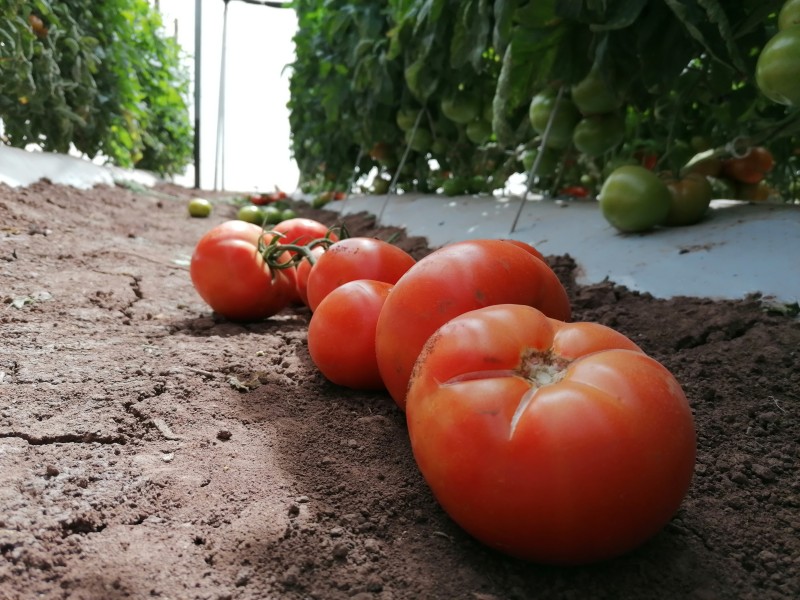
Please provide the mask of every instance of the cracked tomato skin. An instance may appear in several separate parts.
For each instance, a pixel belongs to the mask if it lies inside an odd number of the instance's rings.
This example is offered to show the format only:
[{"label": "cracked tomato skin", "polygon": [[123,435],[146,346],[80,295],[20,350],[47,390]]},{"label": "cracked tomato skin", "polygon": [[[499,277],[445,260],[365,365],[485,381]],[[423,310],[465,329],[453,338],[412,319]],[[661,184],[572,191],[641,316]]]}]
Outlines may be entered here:
[{"label": "cracked tomato skin", "polygon": [[386,301],[378,321],[376,336],[376,350],[379,368],[386,388],[401,409],[405,409],[405,397],[414,364],[427,339],[444,323],[465,312],[494,304],[511,303],[535,306],[550,316],[567,321],[571,314],[569,301],[566,291],[551,268],[530,250],[504,240],[480,239],[449,244],[421,259],[400,278]]},{"label": "cracked tomato skin", "polygon": [[[225,222],[209,230],[199,241],[194,250],[190,266],[190,274],[194,287],[203,300],[216,312],[231,320],[259,320],[276,314],[286,306],[296,294],[294,269],[270,269],[257,249],[261,238],[267,245],[274,236],[264,233],[261,227],[244,221],[234,220]],[[285,260],[289,259],[288,253],[284,253]]]},{"label": "cracked tomato skin", "polygon": [[552,564],[583,564],[615,557],[638,546],[658,532],[676,512],[690,485],[695,461],[696,441],[692,413],[681,387],[667,369],[641,351],[631,340],[610,328],[594,323],[565,323],[549,318],[530,306],[497,305],[466,313],[448,322],[431,337],[416,364],[407,399],[407,422],[413,453],[424,478],[447,513],[472,536],[505,553],[528,560]]}]

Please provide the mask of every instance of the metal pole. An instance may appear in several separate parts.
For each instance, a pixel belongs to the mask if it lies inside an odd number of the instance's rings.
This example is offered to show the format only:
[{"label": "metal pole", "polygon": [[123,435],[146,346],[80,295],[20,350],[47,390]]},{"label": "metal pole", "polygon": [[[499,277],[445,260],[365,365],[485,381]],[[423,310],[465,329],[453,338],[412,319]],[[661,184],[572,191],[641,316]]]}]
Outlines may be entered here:
[{"label": "metal pole", "polygon": [[224,0],[223,30],[219,90],[217,131],[215,175],[214,190],[224,190],[224,124],[225,102],[225,84],[227,33],[227,23],[229,0]]},{"label": "metal pole", "polygon": [[200,146],[201,122],[200,118],[201,110],[201,63],[202,37],[201,33],[202,29],[202,0],[196,0],[195,5],[195,51],[194,74],[194,167],[194,188],[198,190],[201,186],[201,157]]}]

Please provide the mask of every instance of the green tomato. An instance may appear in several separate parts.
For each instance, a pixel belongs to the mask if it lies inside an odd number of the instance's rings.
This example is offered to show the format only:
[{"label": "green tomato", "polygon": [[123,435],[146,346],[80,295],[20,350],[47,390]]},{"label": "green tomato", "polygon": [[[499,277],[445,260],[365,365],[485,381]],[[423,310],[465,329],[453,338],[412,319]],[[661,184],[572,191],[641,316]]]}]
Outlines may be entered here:
[{"label": "green tomato", "polygon": [[467,192],[468,182],[459,177],[447,178],[442,184],[443,192],[445,195],[451,197],[465,194]]},{"label": "green tomato", "polygon": [[581,113],[586,116],[607,113],[617,110],[622,105],[622,101],[596,70],[592,69],[584,79],[572,87],[571,94],[573,102]]},{"label": "green tomato", "polygon": [[420,109],[405,107],[399,110],[396,116],[396,121],[399,128],[404,131],[408,131],[412,129],[417,120]]},{"label": "green tomato", "polygon": [[573,142],[577,150],[586,155],[592,157],[600,156],[622,142],[625,136],[625,120],[619,113],[609,113],[607,114],[590,116],[583,119],[574,127]]},{"label": "green tomato", "polygon": [[767,42],[758,58],[756,68],[756,83],[763,94],[776,103],[795,106],[800,105],[800,27],[792,27],[779,32]]},{"label": "green tomato", "polygon": [[202,218],[206,218],[211,214],[212,206],[208,200],[200,198],[192,198],[188,204],[188,211],[191,217]]},{"label": "green tomato", "polygon": [[281,212],[281,217],[280,221],[286,221],[290,219],[293,219],[297,217],[297,215],[295,211],[291,209],[286,209]]},{"label": "green tomato", "polygon": [[779,30],[783,30],[800,25],[800,0],[787,0],[783,5],[778,16],[778,26]]},{"label": "green tomato", "polygon": [[[580,119],[580,114],[572,101],[562,98],[555,113],[546,146],[556,149],[566,149],[572,141],[573,130]],[[533,98],[529,108],[529,119],[534,130],[542,136],[545,131],[551,114],[555,107],[556,97],[549,93],[540,93]]]},{"label": "green tomato", "polygon": [[666,185],[671,197],[670,209],[663,225],[674,226],[680,226],[691,225],[701,221],[708,209],[713,193],[711,184],[706,177],[698,174],[689,174],[683,179],[666,181]]},{"label": "green tomato", "polygon": [[240,208],[237,214],[237,219],[240,220],[261,226],[265,221],[265,214],[259,206],[253,205],[248,205]]},{"label": "green tomato", "polygon": [[482,119],[470,122],[466,127],[466,134],[468,139],[476,145],[480,145],[488,141],[492,134],[492,124]]},{"label": "green tomato", "polygon": [[598,198],[603,215],[609,223],[622,232],[642,232],[664,223],[670,210],[671,196],[666,184],[654,173],[641,166],[622,166],[613,171],[605,181],[600,191]]},{"label": "green tomato", "polygon": [[[545,177],[554,175],[560,163],[560,157],[558,151],[548,148],[542,148],[542,157],[538,166],[536,176]],[[526,150],[522,157],[522,162],[526,173],[529,173],[540,151],[539,149]]]},{"label": "green tomato", "polygon": [[477,98],[462,93],[458,93],[453,95],[443,98],[441,102],[441,110],[443,115],[448,119],[456,123],[466,124],[476,119],[480,113],[480,105]]},{"label": "green tomato", "polygon": [[372,187],[372,193],[378,195],[384,195],[388,193],[391,182],[387,179],[376,177],[373,182]]},{"label": "green tomato", "polygon": [[[277,224],[283,220],[282,215],[283,211],[281,208],[274,206],[270,205],[264,207],[261,209],[264,216],[264,221],[268,224]],[[314,204],[320,196],[319,196],[312,202],[312,206],[316,207]]]},{"label": "green tomato", "polygon": [[421,153],[425,153],[429,151],[432,141],[432,136],[429,131],[421,127],[419,127],[414,133],[413,140],[411,134],[413,129],[406,131],[405,138],[407,144],[415,151]]}]

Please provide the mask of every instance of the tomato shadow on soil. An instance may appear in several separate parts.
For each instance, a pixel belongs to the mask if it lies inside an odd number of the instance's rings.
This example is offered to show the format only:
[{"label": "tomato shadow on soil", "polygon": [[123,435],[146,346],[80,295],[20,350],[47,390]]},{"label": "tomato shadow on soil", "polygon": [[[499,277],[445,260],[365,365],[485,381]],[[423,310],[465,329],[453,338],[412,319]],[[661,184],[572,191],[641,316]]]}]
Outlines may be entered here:
[{"label": "tomato shadow on soil", "polygon": [[278,334],[289,328],[294,328],[298,327],[307,328],[311,313],[305,309],[299,308],[291,311],[286,311],[262,321],[234,321],[212,312],[196,318],[192,318],[173,320],[169,322],[170,334],[183,334],[195,337],[208,337],[212,336],[225,337],[258,334]]}]

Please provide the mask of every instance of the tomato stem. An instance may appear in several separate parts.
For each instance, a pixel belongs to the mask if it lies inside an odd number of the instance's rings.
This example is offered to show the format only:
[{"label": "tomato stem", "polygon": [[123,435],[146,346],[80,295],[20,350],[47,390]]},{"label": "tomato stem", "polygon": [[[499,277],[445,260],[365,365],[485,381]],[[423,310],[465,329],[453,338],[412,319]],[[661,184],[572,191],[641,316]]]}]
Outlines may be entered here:
[{"label": "tomato stem", "polygon": [[547,386],[558,382],[565,376],[567,368],[572,361],[556,354],[551,350],[542,351],[530,349],[524,353],[522,359],[520,369],[520,374],[536,388]]}]

